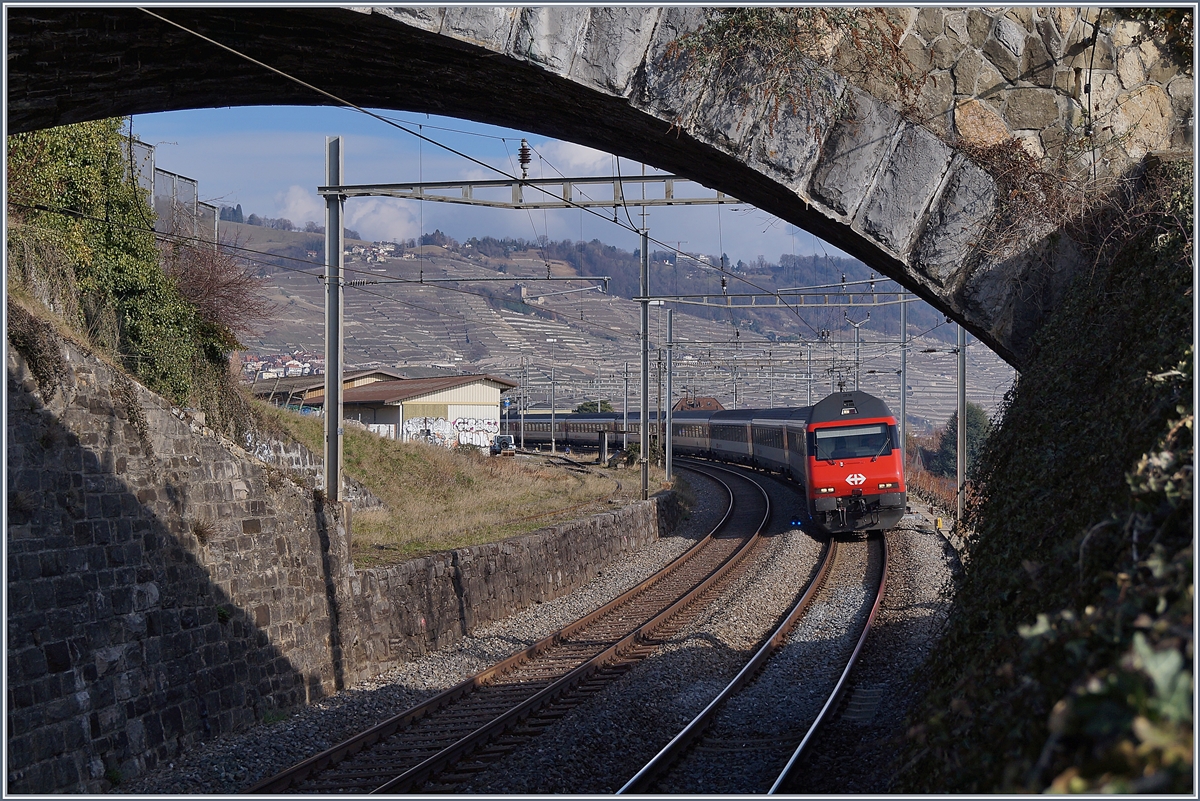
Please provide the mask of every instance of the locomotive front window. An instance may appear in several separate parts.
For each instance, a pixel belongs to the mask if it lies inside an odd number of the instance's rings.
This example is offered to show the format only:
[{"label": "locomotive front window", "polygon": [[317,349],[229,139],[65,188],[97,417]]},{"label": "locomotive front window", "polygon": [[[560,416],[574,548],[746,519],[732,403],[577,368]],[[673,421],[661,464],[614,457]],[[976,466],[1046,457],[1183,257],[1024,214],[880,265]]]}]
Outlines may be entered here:
[{"label": "locomotive front window", "polygon": [[822,460],[846,459],[889,455],[892,451],[892,439],[887,424],[817,429],[810,441],[810,455]]}]

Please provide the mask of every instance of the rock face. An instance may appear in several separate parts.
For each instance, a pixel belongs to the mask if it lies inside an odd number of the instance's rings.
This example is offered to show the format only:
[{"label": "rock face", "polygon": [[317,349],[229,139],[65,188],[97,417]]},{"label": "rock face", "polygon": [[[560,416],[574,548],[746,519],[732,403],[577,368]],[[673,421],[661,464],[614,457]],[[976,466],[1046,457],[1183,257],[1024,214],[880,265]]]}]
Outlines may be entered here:
[{"label": "rock face", "polygon": [[[1014,136],[1033,156],[1053,158],[1083,149],[1089,172],[1121,176],[1151,151],[1191,150],[1193,77],[1140,23],[1116,19],[1094,8],[888,9],[904,32],[899,46],[926,79],[904,117],[834,75],[830,82],[848,93],[852,115],[832,126],[821,107],[787,109],[777,118],[765,96],[741,105],[713,87],[679,80],[679,66],[664,58],[669,44],[704,22],[702,7],[551,7],[249,8],[163,9],[160,15],[358,104],[460,116],[560,137],[660,166],[728,193],[812,232],[914,290],[1019,367],[1030,337],[1072,273],[1072,264],[1042,265],[1059,232],[1033,229],[999,259],[978,242],[995,209],[995,191],[979,189],[970,204],[948,189],[988,180],[972,172],[947,141],[986,145]],[[325,103],[329,100],[135,8],[13,8],[8,15],[8,121],[14,131],[116,114],[236,104]],[[753,74],[732,78],[753,86]],[[869,87],[886,97],[888,86]]]},{"label": "rock face", "polygon": [[61,338],[10,303],[9,324],[18,315],[42,334],[27,359],[10,346],[7,361],[8,577],[7,583],[8,791],[13,793],[98,792],[164,763],[207,739],[250,726],[295,705],[309,702],[443,645],[537,600],[548,600],[583,585],[614,559],[656,538],[675,518],[670,496],[505,542],[439,554],[388,568],[356,571],[350,563],[343,509],[315,503],[301,475],[269,466],[115,370],[100,358]]}]

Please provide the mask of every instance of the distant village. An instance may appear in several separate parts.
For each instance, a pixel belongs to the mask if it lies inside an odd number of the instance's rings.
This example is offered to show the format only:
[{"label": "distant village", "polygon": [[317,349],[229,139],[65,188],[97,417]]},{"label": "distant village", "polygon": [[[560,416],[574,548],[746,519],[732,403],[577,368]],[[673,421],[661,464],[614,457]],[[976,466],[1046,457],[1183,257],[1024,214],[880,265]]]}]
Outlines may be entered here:
[{"label": "distant village", "polygon": [[241,374],[243,382],[248,382],[323,374],[325,363],[324,355],[308,352],[298,351],[291,354],[281,354],[265,355],[253,353],[241,353]]}]

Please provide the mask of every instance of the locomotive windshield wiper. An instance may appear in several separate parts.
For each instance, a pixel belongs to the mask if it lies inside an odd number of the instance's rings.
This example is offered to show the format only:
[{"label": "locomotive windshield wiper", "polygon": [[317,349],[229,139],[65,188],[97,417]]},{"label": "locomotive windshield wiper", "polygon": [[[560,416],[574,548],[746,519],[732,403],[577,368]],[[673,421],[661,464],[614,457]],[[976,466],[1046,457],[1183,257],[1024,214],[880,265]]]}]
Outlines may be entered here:
[{"label": "locomotive windshield wiper", "polygon": [[876,461],[888,444],[888,438],[886,434],[880,448],[875,455],[871,459],[872,462]]}]

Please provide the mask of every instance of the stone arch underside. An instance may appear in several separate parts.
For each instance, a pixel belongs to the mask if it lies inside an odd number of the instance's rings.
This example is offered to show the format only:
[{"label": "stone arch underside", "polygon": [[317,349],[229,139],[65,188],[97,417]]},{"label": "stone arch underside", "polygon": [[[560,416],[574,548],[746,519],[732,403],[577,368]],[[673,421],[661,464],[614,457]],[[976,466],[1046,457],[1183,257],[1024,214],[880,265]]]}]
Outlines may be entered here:
[{"label": "stone arch underside", "polygon": [[[359,105],[461,117],[566,139],[671,171],[732,195],[815,234],[899,282],[960,323],[1019,369],[1032,335],[1057,300],[1070,273],[1070,241],[1054,236],[1034,237],[1028,249],[1001,261],[981,250],[976,241],[996,206],[993,178],[925,128],[907,121],[889,107],[835,78],[840,91],[850,92],[849,115],[831,125],[824,108],[788,109],[772,120],[765,104],[738,107],[702,86],[686,82],[661,58],[668,44],[701,23],[703,8],[549,7],[539,8],[157,8],[177,23]],[[329,99],[136,8],[8,8],[8,125],[15,132],[116,115],[232,105],[322,105]]]}]

